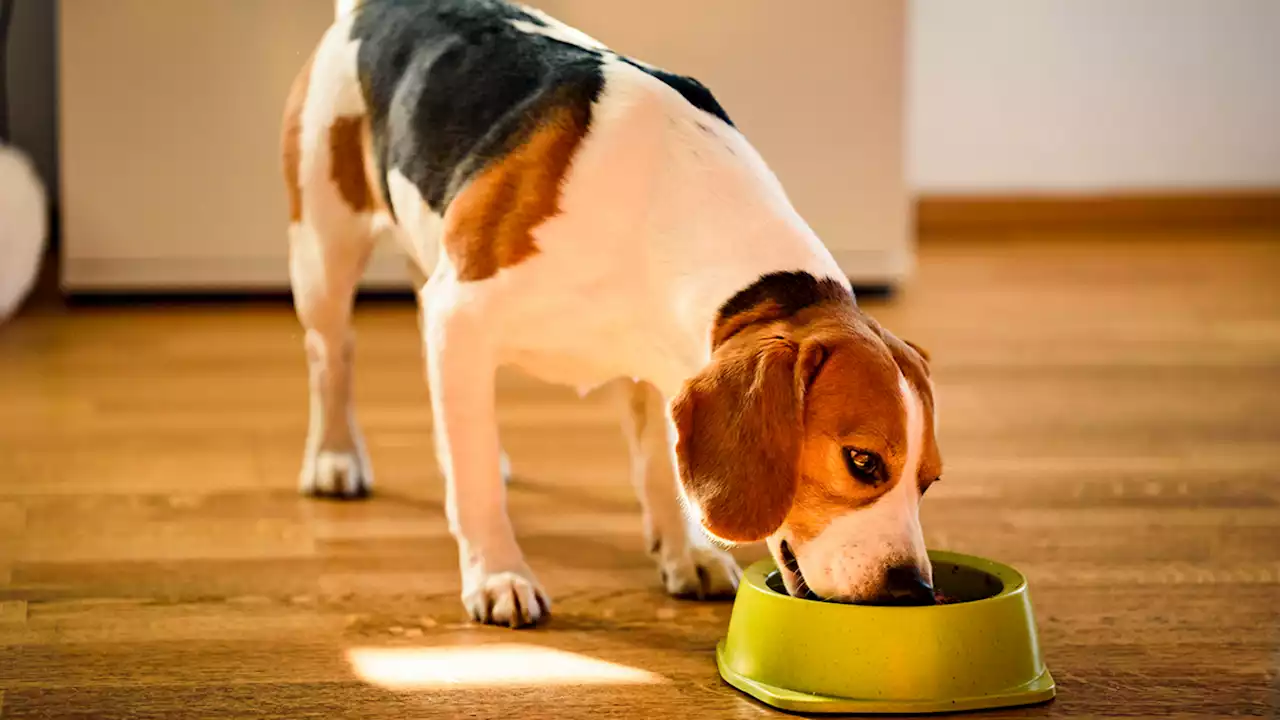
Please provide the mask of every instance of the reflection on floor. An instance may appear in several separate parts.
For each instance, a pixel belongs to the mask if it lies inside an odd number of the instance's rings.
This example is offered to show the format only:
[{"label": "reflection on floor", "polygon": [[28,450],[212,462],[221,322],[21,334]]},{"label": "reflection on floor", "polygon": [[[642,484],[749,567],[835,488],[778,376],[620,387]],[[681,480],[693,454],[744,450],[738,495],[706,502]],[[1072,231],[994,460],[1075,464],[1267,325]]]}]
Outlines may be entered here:
[{"label": "reflection on floor", "polygon": [[595,659],[584,655],[531,645],[502,643],[485,645],[407,648],[357,648],[349,651],[349,657],[358,677],[377,686],[393,690],[423,690],[474,687],[625,684],[657,683],[664,681],[661,676],[642,670]]}]

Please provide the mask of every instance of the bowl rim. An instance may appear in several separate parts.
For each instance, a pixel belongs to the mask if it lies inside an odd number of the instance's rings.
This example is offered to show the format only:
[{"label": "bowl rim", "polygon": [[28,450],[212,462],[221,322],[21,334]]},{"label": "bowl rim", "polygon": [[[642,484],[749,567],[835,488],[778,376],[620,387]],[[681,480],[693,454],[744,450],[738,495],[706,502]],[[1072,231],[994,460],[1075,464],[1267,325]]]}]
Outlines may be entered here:
[{"label": "bowl rim", "polygon": [[862,605],[829,602],[796,597],[776,592],[766,584],[769,575],[779,570],[772,556],[750,565],[743,573],[743,582],[754,591],[766,593],[774,602],[792,603],[809,607],[813,606],[850,608],[865,612],[897,613],[954,611],[958,608],[971,608],[975,606],[1003,601],[1007,598],[1022,595],[1027,592],[1027,578],[1012,566],[982,557],[944,550],[927,550],[931,563],[943,562],[970,568],[995,577],[1002,582],[1003,588],[999,593],[985,598],[963,602],[935,605],[914,606]]}]

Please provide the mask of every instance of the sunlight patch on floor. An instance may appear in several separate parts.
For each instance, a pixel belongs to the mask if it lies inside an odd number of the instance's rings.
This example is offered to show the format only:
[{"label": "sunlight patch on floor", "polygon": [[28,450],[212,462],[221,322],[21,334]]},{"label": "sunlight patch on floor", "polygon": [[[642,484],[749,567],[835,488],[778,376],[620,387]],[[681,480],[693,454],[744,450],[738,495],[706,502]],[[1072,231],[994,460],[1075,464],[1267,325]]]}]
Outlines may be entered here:
[{"label": "sunlight patch on floor", "polygon": [[566,651],[524,644],[495,644],[497,645],[411,648],[355,648],[348,651],[348,657],[358,677],[371,684],[391,690],[401,690],[511,686],[579,685],[626,685],[663,683],[665,678],[651,672]]}]

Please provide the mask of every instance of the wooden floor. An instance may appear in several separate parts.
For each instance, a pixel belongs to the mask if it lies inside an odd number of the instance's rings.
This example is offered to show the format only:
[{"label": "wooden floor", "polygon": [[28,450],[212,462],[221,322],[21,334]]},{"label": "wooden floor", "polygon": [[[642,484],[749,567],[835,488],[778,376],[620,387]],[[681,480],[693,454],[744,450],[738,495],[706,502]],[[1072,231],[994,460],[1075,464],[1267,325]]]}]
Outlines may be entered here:
[{"label": "wooden floor", "polygon": [[[0,715],[4,718],[297,718],[534,717],[579,718],[757,717],[775,714],[720,683],[712,658],[731,606],[667,600],[642,547],[637,505],[628,486],[624,447],[607,404],[510,376],[501,378],[500,419],[518,477],[512,489],[513,513],[532,564],[555,598],[555,616],[546,629],[524,632],[468,626],[456,596],[455,553],[445,527],[412,306],[386,301],[361,307],[357,396],[378,479],[375,499],[349,504],[303,500],[293,492],[304,430],[306,389],[300,333],[286,303],[37,310],[0,330]],[[916,278],[899,298],[869,306],[891,328],[934,353],[947,473],[924,505],[929,544],[1012,562],[1030,577],[1043,646],[1061,693],[1054,703],[1005,716],[1276,716],[1280,696],[1280,233],[1223,231],[1181,235],[1044,237],[926,243]],[[489,679],[452,690],[419,685],[438,661],[461,673],[477,662]],[[544,683],[509,685],[509,673],[546,672]],[[460,646],[506,645],[495,655],[468,655]]]}]

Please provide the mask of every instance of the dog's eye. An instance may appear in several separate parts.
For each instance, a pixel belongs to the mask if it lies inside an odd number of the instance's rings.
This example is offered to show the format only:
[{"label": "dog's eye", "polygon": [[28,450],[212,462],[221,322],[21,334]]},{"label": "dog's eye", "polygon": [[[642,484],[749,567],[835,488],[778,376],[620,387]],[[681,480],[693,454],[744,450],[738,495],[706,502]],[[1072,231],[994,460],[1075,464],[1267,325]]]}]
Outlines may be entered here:
[{"label": "dog's eye", "polygon": [[883,481],[883,463],[880,457],[873,452],[852,448],[844,448],[844,456],[847,467],[851,475],[860,482],[870,485],[876,485]]}]

